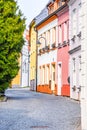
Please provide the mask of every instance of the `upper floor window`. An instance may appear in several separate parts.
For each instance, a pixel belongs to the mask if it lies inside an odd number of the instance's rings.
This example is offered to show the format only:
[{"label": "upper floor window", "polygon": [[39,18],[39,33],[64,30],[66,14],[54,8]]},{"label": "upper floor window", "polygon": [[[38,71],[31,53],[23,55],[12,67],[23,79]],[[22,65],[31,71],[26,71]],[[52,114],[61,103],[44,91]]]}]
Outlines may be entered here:
[{"label": "upper floor window", "polygon": [[64,41],[67,41],[67,22],[65,22],[64,25]]},{"label": "upper floor window", "polygon": [[58,3],[58,7],[61,7],[62,5],[62,1],[60,0]]},{"label": "upper floor window", "polygon": [[55,26],[52,30],[52,34],[53,38],[52,36],[52,42],[55,43],[56,43],[56,28]]},{"label": "upper floor window", "polygon": [[49,29],[46,33],[46,45],[50,45],[50,31]]},{"label": "upper floor window", "polygon": [[77,27],[77,16],[76,9],[77,8],[73,9],[72,14],[71,18],[72,16],[72,35],[76,35]]},{"label": "upper floor window", "polygon": [[48,7],[49,13],[50,15],[54,10],[54,6],[52,5]]},{"label": "upper floor window", "polygon": [[82,19],[81,14],[82,12],[81,7],[81,3],[79,3],[78,6],[78,20],[77,18],[78,23],[78,25],[77,23],[78,28],[77,32],[79,33],[81,30],[81,24],[82,26],[81,20],[82,22],[81,17]]},{"label": "upper floor window", "polygon": [[62,43],[62,25],[60,25],[59,28],[59,43]]}]

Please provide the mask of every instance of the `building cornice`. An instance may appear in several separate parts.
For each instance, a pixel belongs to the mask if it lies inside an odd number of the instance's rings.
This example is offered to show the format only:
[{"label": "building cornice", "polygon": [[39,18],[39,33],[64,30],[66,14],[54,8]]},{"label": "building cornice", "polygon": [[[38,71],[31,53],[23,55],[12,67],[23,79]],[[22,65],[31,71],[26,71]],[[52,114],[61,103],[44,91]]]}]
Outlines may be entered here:
[{"label": "building cornice", "polygon": [[81,50],[81,45],[79,45],[79,46],[73,49],[68,52],[70,54],[72,54],[80,50]]}]

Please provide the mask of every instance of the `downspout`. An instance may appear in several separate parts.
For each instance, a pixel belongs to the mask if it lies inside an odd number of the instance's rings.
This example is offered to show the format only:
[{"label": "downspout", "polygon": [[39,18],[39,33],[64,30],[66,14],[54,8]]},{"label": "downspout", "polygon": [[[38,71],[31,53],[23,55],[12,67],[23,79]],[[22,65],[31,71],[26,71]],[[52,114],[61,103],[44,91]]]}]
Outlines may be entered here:
[{"label": "downspout", "polygon": [[34,29],[36,33],[36,93],[37,91],[37,79],[38,67],[37,69],[38,65],[38,47],[37,43],[38,39],[38,32],[35,27]]}]

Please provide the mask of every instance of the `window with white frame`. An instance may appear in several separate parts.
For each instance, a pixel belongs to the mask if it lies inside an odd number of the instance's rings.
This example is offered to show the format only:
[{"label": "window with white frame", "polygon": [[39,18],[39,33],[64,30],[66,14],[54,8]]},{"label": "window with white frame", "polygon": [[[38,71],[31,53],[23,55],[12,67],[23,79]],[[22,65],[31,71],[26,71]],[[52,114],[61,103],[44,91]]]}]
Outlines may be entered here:
[{"label": "window with white frame", "polygon": [[62,43],[62,25],[60,25],[59,28],[59,43]]},{"label": "window with white frame", "polygon": [[65,22],[64,25],[64,41],[67,41],[67,22]]},{"label": "window with white frame", "polygon": [[56,43],[56,27],[53,27],[52,32],[52,37],[53,35],[52,39],[52,43]]},{"label": "window with white frame", "polygon": [[77,27],[77,12],[76,7],[74,10],[73,8],[72,15],[72,26],[71,24],[72,28],[72,34],[73,36],[76,35]]},{"label": "window with white frame", "polygon": [[62,0],[58,1],[58,7],[61,7],[62,5],[62,1],[60,1]]},{"label": "window with white frame", "polygon": [[81,32],[81,23],[82,25],[81,20],[81,12],[82,14],[81,7],[81,3],[79,3],[78,6],[78,20],[77,18],[78,22],[78,26],[77,24],[78,28],[77,32],[79,32],[77,33]]}]

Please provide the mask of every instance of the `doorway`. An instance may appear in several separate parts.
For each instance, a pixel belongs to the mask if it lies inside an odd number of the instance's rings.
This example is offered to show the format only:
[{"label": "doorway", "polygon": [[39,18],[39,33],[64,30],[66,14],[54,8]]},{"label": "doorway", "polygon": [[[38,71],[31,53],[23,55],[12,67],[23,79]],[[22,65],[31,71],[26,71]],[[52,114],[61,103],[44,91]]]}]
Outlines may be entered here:
[{"label": "doorway", "polygon": [[61,91],[62,83],[62,64],[60,63],[58,63],[58,95],[61,95]]}]

